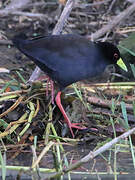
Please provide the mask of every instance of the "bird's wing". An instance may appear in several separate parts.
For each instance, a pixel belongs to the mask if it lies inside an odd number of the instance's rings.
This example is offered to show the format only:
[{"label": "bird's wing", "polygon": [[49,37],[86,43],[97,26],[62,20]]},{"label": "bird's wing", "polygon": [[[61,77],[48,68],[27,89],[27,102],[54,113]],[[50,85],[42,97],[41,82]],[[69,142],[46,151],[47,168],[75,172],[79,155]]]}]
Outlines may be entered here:
[{"label": "bird's wing", "polygon": [[79,58],[80,57],[75,57],[79,55],[78,54],[81,56],[87,56],[88,51],[89,41],[86,39],[78,35],[63,35],[57,36],[53,35],[55,36],[46,36],[41,38],[30,40],[26,40],[26,42],[19,45],[19,49],[27,56],[33,60],[37,65],[41,64],[45,66],[54,71],[58,71],[65,66],[70,64],[70,61],[75,63],[76,64]]}]

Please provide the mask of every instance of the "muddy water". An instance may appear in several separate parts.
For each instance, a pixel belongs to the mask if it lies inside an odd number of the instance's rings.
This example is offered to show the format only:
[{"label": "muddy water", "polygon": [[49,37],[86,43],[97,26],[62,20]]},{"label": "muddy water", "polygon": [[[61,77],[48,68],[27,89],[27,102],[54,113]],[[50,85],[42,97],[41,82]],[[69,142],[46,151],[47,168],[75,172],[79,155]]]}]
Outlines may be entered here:
[{"label": "muddy water", "polygon": [[[109,180],[113,180],[114,178],[113,171],[114,163],[113,161],[114,157],[113,152],[111,155],[109,150],[108,152],[103,153],[103,156],[98,156],[93,160],[85,164],[76,170],[71,174],[72,179],[89,179],[91,180],[98,179],[98,175],[101,179]],[[135,173],[132,160],[131,153],[118,152],[117,155],[117,165],[116,163],[117,169],[117,174],[118,172],[117,178],[121,180],[128,179],[128,180],[133,179],[131,180],[135,179]],[[89,146],[91,145],[78,145],[80,146],[72,147],[65,147],[65,151],[67,152],[67,157],[70,163],[71,158],[73,162],[75,162],[89,153],[90,148],[93,148]],[[22,166],[27,166],[27,167],[31,166],[32,160],[32,155],[30,151],[28,152],[29,151],[21,153],[20,154],[20,155],[15,158],[15,159],[7,161],[7,165]],[[41,161],[40,164],[40,168],[53,168],[53,157],[51,153],[51,152],[45,156]],[[9,170],[7,170],[7,178],[5,179],[15,179],[18,173],[17,171]],[[25,173],[22,173],[21,178],[22,180],[26,179],[27,180],[31,179],[31,176],[29,176]],[[48,174],[42,173],[39,175],[45,179],[47,178]],[[67,179],[67,176],[65,176],[64,179]],[[110,161],[108,160],[111,159]]]}]

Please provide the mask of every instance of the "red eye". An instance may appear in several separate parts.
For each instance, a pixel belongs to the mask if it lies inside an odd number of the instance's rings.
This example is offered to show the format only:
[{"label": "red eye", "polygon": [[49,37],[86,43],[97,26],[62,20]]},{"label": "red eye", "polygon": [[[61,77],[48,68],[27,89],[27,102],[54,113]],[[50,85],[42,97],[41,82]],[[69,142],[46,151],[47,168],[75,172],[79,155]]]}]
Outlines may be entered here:
[{"label": "red eye", "polygon": [[114,55],[115,59],[118,59],[118,54],[116,52]]}]

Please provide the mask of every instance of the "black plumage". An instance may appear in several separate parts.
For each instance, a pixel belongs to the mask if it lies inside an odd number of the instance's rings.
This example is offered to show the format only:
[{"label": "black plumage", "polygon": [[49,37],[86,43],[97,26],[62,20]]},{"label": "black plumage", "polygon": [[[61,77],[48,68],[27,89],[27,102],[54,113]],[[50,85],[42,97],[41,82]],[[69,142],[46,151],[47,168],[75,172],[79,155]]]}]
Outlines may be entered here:
[{"label": "black plumage", "polygon": [[[19,35],[14,37],[13,42],[18,49],[32,60],[41,68],[41,70],[48,74],[51,79],[57,82],[61,89],[62,89],[71,84],[78,81],[89,78],[94,77],[102,73],[107,65],[112,64],[116,64],[118,59],[120,58],[120,54],[118,50],[114,45],[107,42],[100,42],[94,43],[81,36],[77,35],[59,35],[47,36],[30,40],[27,40],[25,35]],[[117,57],[114,56],[117,54]]]}]

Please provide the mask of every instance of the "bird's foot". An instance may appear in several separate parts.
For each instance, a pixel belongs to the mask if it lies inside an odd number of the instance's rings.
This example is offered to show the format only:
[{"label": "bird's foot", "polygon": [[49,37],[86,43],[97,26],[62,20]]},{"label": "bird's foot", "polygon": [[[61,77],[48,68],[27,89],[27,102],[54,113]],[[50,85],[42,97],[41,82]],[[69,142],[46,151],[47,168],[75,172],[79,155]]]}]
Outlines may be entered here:
[{"label": "bird's foot", "polygon": [[84,127],[86,126],[82,126],[82,123],[70,123],[72,122],[69,123],[68,121],[68,124],[66,120],[66,122],[69,128],[73,138],[75,137],[74,132],[73,134],[73,129],[83,130],[88,128]]},{"label": "bird's foot", "polygon": [[81,125],[80,127],[81,123],[71,123],[71,122],[66,113],[61,103],[61,97],[60,99],[61,93],[61,91],[59,91],[56,97],[56,102],[58,106],[64,117],[65,121],[69,128],[73,138],[75,137],[75,136],[72,129],[73,128],[83,130],[81,129],[85,129],[85,127],[81,127]]},{"label": "bird's foot", "polygon": [[83,130],[87,128],[81,124],[83,123],[71,123],[71,127],[76,129]]}]

